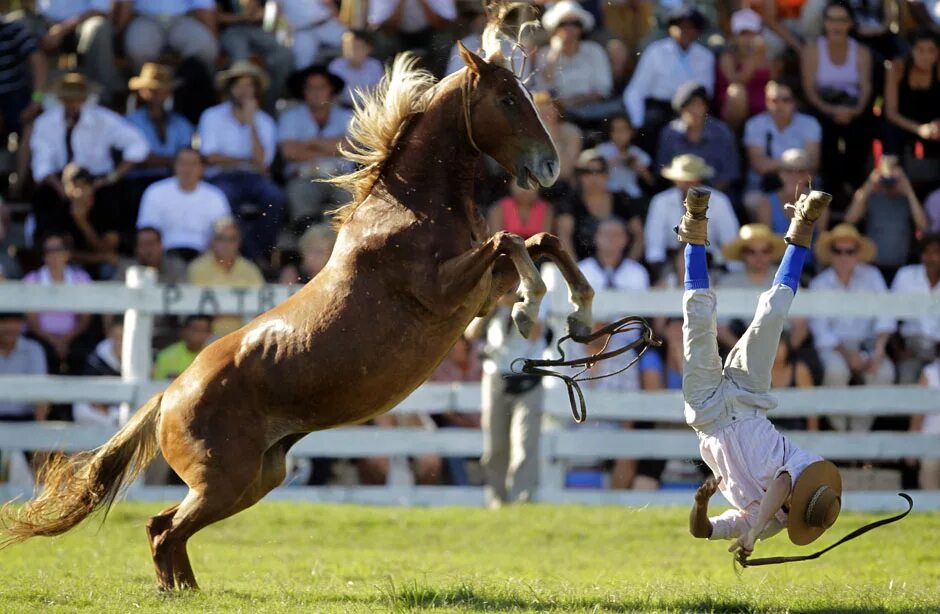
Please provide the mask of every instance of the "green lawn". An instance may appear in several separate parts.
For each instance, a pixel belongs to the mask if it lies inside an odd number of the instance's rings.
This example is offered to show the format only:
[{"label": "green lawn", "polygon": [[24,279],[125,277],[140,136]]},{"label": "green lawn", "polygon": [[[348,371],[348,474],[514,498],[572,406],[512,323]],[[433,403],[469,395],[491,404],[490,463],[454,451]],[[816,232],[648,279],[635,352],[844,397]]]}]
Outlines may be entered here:
[{"label": "green lawn", "polygon": [[[814,561],[736,572],[724,543],[693,540],[685,530],[686,510],[671,508],[599,508],[539,505],[501,510],[380,508],[267,502],[200,533],[190,543],[190,553],[202,592],[164,595],[157,592],[143,525],[160,506],[149,503],[118,503],[104,527],[94,520],[65,537],[37,540],[0,552],[0,612],[397,612],[401,611],[574,612],[692,611],[739,612],[840,612],[851,611],[940,612],[940,513],[922,513],[871,533]],[[832,537],[820,541],[825,544],[874,517],[844,513]],[[781,535],[757,549],[756,557],[796,552]]]}]

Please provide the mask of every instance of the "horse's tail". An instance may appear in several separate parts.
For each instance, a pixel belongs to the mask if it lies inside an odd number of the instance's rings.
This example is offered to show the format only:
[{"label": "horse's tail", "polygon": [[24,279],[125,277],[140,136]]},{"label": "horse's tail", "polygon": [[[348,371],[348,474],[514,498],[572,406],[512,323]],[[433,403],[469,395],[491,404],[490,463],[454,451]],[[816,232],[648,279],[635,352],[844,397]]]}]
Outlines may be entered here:
[{"label": "horse's tail", "polygon": [[124,485],[132,481],[146,466],[158,451],[157,430],[162,392],[149,400],[118,433],[102,446],[97,449],[69,456],[57,454],[49,458],[40,471],[36,482],[44,488],[38,496],[21,507],[13,507],[10,501],[0,509],[0,547],[5,547],[38,536],[55,536],[70,530],[99,508],[104,507],[105,516]]}]

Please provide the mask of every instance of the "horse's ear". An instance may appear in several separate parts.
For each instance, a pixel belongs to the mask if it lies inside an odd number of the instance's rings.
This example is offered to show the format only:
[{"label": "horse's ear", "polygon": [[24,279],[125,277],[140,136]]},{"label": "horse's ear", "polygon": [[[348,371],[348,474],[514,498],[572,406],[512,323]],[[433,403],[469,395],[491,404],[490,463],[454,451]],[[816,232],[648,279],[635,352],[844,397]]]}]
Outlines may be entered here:
[{"label": "horse's ear", "polygon": [[461,41],[458,41],[458,50],[463,61],[470,71],[478,75],[482,74],[487,69],[487,63],[481,57],[467,49]]}]

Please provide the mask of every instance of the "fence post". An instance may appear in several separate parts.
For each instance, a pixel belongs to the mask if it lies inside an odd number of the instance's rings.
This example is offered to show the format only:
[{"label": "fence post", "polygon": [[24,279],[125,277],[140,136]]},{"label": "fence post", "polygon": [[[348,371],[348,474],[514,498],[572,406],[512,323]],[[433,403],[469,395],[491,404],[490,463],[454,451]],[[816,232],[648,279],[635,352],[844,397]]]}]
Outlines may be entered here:
[{"label": "fence post", "polygon": [[[151,350],[154,314],[132,307],[124,312],[124,332],[122,344],[121,376],[124,381],[134,384],[134,394],[131,400],[121,404],[120,413],[120,425],[126,424],[131,414],[143,400],[139,398],[140,384],[148,380],[150,376],[152,364]],[[155,287],[157,283],[157,270],[148,267],[132,266],[127,269],[126,286],[142,292],[148,288]]]}]

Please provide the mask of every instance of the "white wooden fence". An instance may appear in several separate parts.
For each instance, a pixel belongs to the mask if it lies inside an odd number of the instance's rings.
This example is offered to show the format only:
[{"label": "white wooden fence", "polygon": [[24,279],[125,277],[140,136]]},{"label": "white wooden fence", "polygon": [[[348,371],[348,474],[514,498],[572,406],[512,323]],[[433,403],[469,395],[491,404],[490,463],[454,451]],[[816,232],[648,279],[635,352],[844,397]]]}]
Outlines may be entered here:
[{"label": "white wooden fence", "polygon": [[[277,304],[298,288],[275,286],[247,289],[157,286],[152,271],[137,268],[130,270],[126,285],[112,282],[75,286],[46,286],[9,282],[0,284],[0,311],[72,310],[78,312],[125,314],[122,378],[0,376],[0,399],[30,401],[123,403],[129,412],[166,384],[149,380],[152,325],[154,315],[205,312],[252,316]],[[571,424],[565,390],[553,388],[546,396],[546,413],[555,418],[543,434],[540,500],[552,501],[641,504],[687,502],[688,492],[590,491],[564,488],[565,467],[573,463],[588,463],[600,458],[690,459],[698,456],[694,433],[682,426],[682,400],[680,391],[612,393],[586,390],[590,420],[643,420],[674,424],[677,428],[646,431],[592,429]],[[291,450],[297,456],[347,457],[437,455],[453,457],[478,457],[483,447],[479,431],[474,430],[352,427],[310,434]],[[916,386],[780,390],[778,416],[835,415],[903,415],[940,412],[940,393]],[[912,433],[879,432],[859,434],[833,433],[794,433],[793,440],[832,459],[884,460],[906,457],[940,458],[940,440],[934,436]],[[800,291],[791,310],[793,316],[890,314],[899,318],[923,317],[940,318],[940,297],[929,295],[853,294],[848,302],[842,293]],[[415,504],[482,504],[479,488],[439,487],[390,487],[322,488],[284,487],[272,494],[275,498]],[[0,450],[52,449],[79,450],[97,446],[113,434],[106,429],[72,425],[6,423],[0,426]],[[597,319],[614,319],[625,314],[681,316],[681,294],[677,291],[651,291],[643,293],[600,292],[594,304]],[[479,410],[480,390],[477,384],[428,384],[421,387],[393,411],[403,413]],[[755,291],[719,291],[719,309],[722,316],[750,318],[758,300]],[[847,496],[847,508],[874,509],[896,506],[894,493],[858,493]],[[138,498],[176,498],[178,487],[135,487],[131,495]],[[569,309],[564,296],[550,292],[552,315],[562,315]],[[918,506],[940,506],[940,493],[921,493]],[[0,489],[0,497],[15,493]]]}]

